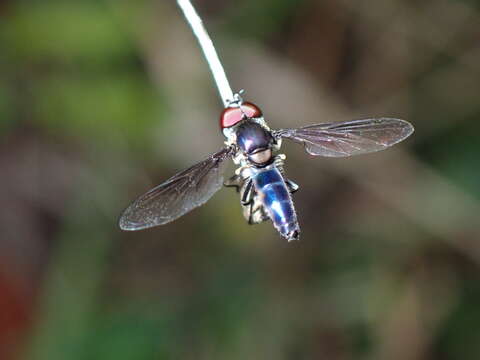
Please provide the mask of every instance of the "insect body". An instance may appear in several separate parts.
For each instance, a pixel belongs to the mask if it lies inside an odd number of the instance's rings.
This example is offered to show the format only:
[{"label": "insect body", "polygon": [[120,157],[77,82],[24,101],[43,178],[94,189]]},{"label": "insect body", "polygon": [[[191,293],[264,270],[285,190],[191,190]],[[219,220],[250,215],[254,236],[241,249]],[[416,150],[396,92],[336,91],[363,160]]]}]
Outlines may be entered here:
[{"label": "insect body", "polygon": [[[266,123],[260,109],[254,104],[245,101],[237,94],[232,102],[222,113],[220,120],[220,126],[226,138],[225,147],[218,152],[211,155],[201,162],[174,176],[137,199],[125,210],[118,223],[123,230],[139,230],[168,223],[208,201],[223,185],[236,188],[239,193],[244,216],[250,225],[270,220],[281,235],[289,240],[298,239],[300,231],[291,195],[299,186],[285,176],[283,165],[286,158],[283,154],[274,154],[280,150],[282,139],[288,139],[303,144],[308,153],[315,156],[344,157],[382,150],[403,140],[413,132],[413,126],[404,120],[389,118],[379,118],[333,123],[318,124],[294,129],[271,130]],[[224,183],[222,174],[227,158],[232,158],[235,164],[239,166],[232,177]]]},{"label": "insect body", "polygon": [[[238,148],[233,162],[242,166],[236,170],[236,174],[225,183],[226,186],[235,186],[241,195],[241,203],[244,211],[244,215],[249,224],[255,224],[270,219],[280,234],[290,240],[298,239],[299,228],[293,203],[290,194],[299,188],[290,180],[284,179],[283,172],[283,165],[284,155],[273,156],[273,151],[280,149],[280,140],[274,137],[262,118],[261,111],[252,104],[248,103],[246,111],[241,104],[236,108],[228,109],[223,113],[228,114],[230,127],[224,129],[224,133],[227,137],[227,144],[231,143]],[[234,111],[238,114],[237,122],[231,123]],[[257,117],[249,117],[245,114],[249,109]]]},{"label": "insect body", "polygon": [[267,216],[261,218],[262,220],[271,219],[275,227],[279,232],[283,236],[290,240],[298,239],[300,230],[298,224],[294,207],[289,190],[280,172],[275,166],[269,169],[259,171],[252,179],[257,196],[258,201],[260,201]]}]

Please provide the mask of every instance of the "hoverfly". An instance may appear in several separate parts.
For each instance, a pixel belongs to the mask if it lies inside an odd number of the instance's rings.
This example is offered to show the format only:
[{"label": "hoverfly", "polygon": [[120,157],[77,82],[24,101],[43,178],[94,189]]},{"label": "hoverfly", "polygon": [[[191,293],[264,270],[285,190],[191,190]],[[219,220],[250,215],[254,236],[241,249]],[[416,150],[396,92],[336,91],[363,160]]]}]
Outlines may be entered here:
[{"label": "hoverfly", "polygon": [[[385,149],[403,140],[413,133],[413,126],[407,121],[391,118],[377,118],[310,125],[294,129],[286,129],[272,130],[267,124],[259,107],[249,102],[244,102],[239,94],[235,94],[234,99],[223,111],[220,117],[220,127],[226,138],[225,147],[219,151],[210,155],[204,160],[181,172],[146,193],[133,202],[123,213],[119,221],[120,228],[124,230],[139,230],[168,223],[176,219],[208,201],[223,185],[236,188],[239,193],[244,216],[249,224],[255,224],[270,220],[281,235],[289,241],[299,239],[300,230],[291,194],[298,190],[299,186],[286,177],[283,167],[286,156],[282,154],[275,154],[280,150],[283,139],[288,139],[303,145],[309,155],[329,157],[345,157],[373,152]],[[223,173],[227,158],[232,160],[238,166],[234,175],[224,182]]]}]

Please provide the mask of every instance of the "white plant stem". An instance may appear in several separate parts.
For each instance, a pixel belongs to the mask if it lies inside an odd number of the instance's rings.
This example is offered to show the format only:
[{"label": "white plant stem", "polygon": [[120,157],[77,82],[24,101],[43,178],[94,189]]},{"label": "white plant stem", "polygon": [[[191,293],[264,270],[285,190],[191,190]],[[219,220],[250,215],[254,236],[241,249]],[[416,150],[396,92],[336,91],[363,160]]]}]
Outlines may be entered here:
[{"label": "white plant stem", "polygon": [[220,96],[225,107],[227,107],[237,99],[231,88],[222,65],[219,58],[212,41],[205,28],[201,19],[192,4],[190,0],[177,0],[178,5],[182,10],[187,21],[190,25],[194,34],[197,38],[211,71],[219,92]]}]

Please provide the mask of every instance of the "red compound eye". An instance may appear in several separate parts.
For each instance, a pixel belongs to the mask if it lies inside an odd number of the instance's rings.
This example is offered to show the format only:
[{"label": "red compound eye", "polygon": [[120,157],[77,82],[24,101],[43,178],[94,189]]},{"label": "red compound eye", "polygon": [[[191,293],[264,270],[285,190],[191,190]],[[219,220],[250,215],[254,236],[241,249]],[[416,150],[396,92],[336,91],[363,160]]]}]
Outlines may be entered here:
[{"label": "red compound eye", "polygon": [[239,107],[234,107],[226,108],[222,113],[220,119],[220,125],[222,129],[230,127],[247,118],[256,118],[262,116],[262,112],[257,106],[252,103],[247,102],[243,102]]}]

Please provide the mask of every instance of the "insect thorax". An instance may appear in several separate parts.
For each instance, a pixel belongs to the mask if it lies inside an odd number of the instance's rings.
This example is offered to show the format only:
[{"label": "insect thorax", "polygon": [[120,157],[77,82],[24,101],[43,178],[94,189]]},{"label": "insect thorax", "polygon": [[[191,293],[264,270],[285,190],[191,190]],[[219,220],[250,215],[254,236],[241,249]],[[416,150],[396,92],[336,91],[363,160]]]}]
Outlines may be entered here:
[{"label": "insect thorax", "polygon": [[[228,146],[232,146],[235,148],[236,152],[233,157],[233,160],[236,165],[240,165],[242,167],[257,167],[248,159],[248,155],[239,147],[237,136],[237,128],[246,122],[252,122],[258,124],[270,134],[272,132],[270,128],[267,124],[263,117],[255,118],[247,119],[236,125],[228,128],[223,129],[223,133],[227,139],[224,143]],[[281,146],[281,138],[275,139],[274,137],[273,140],[269,147],[270,147],[273,153],[279,150]]]}]

